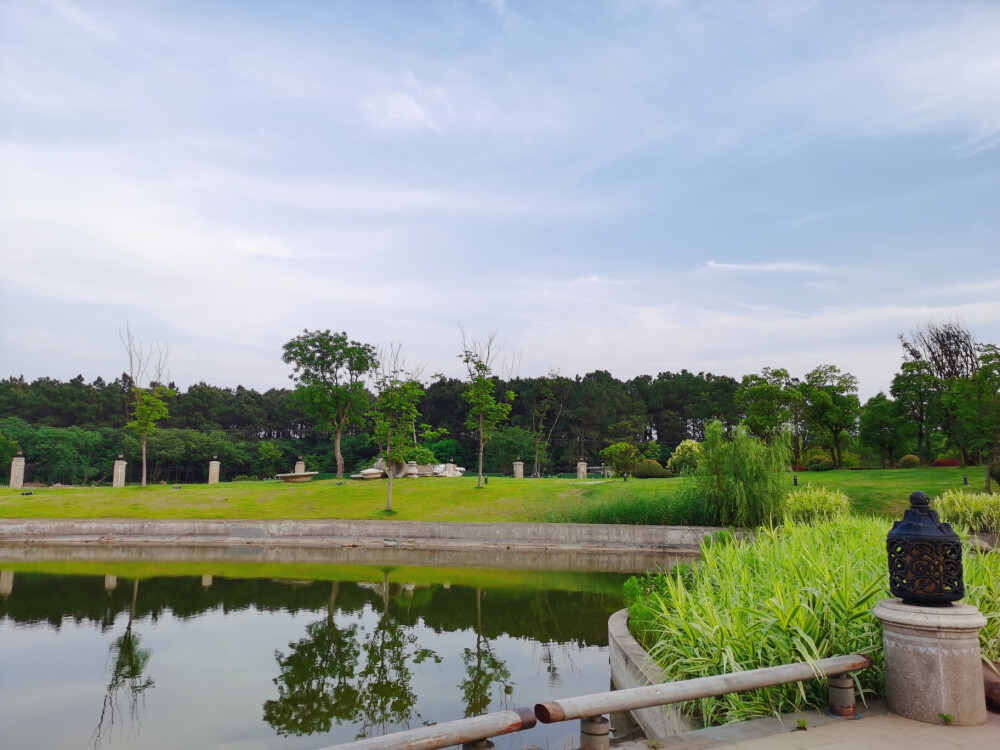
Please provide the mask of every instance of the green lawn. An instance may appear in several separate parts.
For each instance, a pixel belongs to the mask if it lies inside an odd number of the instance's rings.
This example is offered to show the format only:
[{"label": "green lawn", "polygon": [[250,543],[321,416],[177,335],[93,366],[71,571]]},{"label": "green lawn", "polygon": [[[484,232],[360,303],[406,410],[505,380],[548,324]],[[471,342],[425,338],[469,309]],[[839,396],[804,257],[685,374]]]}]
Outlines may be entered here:
[{"label": "green lawn", "polygon": [[[304,519],[384,519],[386,480],[373,482],[316,480],[307,484],[285,484],[277,482],[237,482],[212,485],[183,485],[180,489],[164,486],[112,488],[34,488],[31,495],[23,495],[21,490],[0,489],[0,518]],[[525,479],[493,478],[479,490],[474,477],[455,479],[406,479],[394,481],[393,507],[395,520],[477,522],[542,522],[556,517],[558,509],[583,504],[598,504],[626,494],[650,499],[670,496],[685,480],[633,480],[624,485],[618,480]],[[961,487],[963,472],[969,475],[970,489],[981,490],[985,477],[983,468],[925,468],[905,470],[837,471],[799,474],[799,483],[842,490],[851,498],[857,512],[898,516],[905,507],[910,493],[920,489],[933,497],[946,489]],[[792,489],[792,475],[788,474],[788,487]]]}]

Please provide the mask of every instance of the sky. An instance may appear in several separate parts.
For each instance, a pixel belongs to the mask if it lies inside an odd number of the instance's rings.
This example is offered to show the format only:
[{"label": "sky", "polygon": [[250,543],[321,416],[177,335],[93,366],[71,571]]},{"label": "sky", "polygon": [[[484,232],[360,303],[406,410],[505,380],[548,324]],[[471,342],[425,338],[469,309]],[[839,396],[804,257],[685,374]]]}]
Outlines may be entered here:
[{"label": "sky", "polygon": [[281,345],[304,330],[330,329],[381,347],[400,341],[408,364],[460,378],[461,326],[472,339],[495,333],[517,360],[521,377],[607,370],[620,379],[684,369],[734,376],[782,366],[798,377],[822,363],[857,376],[862,399],[887,389],[903,358],[897,336],[934,321],[962,320],[979,341],[1000,341],[1000,2],[749,0],[470,0],[295,2],[2,0],[0,4],[0,376],[112,379],[128,367],[119,331],[170,344],[169,375],[179,385],[291,387]]}]

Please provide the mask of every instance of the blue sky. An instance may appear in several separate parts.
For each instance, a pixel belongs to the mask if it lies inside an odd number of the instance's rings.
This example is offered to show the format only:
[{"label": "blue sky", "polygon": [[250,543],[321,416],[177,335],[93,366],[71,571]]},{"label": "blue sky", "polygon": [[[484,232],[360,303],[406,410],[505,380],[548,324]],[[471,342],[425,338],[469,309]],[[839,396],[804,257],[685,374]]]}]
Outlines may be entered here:
[{"label": "blue sky", "polygon": [[171,377],[183,387],[198,382],[264,388],[289,385],[280,345],[303,329],[330,328],[371,343],[403,342],[406,357],[429,373],[461,374],[459,324],[474,337],[494,331],[521,354],[521,376],[606,369],[619,378],[684,369],[735,376],[781,366],[798,376],[825,362],[857,375],[863,397],[887,387],[902,358],[896,335],[932,321],[961,318],[980,341],[1000,340],[1000,3],[620,0],[380,2],[0,2],[0,376],[113,378],[127,365],[118,332],[127,323],[140,339],[169,341]]}]

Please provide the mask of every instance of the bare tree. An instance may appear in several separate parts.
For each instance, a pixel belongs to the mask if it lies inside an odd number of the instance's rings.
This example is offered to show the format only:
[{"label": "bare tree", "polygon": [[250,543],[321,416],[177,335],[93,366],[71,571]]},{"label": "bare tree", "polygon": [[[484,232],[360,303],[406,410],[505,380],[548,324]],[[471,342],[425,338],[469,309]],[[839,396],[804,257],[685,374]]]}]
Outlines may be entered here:
[{"label": "bare tree", "polygon": [[932,375],[942,381],[953,378],[966,379],[973,377],[979,368],[979,347],[961,319],[942,323],[928,322],[927,326],[915,328],[909,335],[899,334],[899,340],[908,358],[912,361],[922,361],[928,363]]},{"label": "bare tree", "polygon": [[127,323],[124,334],[120,329],[119,334],[127,354],[129,365],[130,391],[127,398],[127,425],[135,431],[140,440],[142,465],[141,486],[147,487],[147,437],[155,428],[157,422],[168,417],[166,399],[175,396],[176,392],[163,383],[170,378],[167,363],[171,351],[169,345],[156,340],[149,346],[137,340]]}]

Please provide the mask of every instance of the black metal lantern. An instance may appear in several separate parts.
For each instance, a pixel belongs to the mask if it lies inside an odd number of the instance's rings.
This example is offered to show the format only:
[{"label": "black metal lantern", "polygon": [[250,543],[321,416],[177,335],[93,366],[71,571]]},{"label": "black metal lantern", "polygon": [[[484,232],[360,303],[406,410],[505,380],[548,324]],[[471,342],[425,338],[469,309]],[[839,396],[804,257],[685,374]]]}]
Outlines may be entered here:
[{"label": "black metal lantern", "polygon": [[964,594],[961,542],[949,524],[940,522],[936,511],[929,508],[930,499],[925,493],[917,491],[910,496],[911,508],[905,511],[903,520],[895,522],[887,537],[890,591],[905,603],[932,606],[944,606],[961,599]]}]

